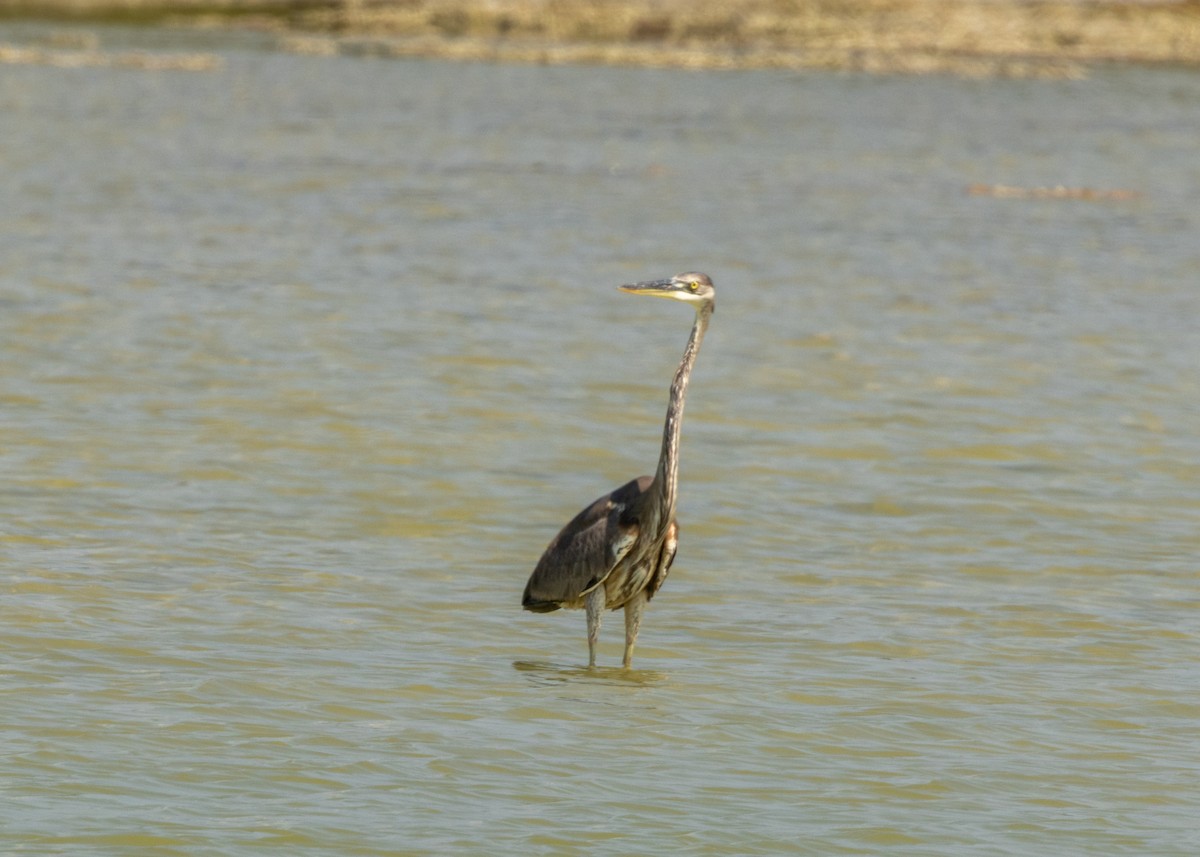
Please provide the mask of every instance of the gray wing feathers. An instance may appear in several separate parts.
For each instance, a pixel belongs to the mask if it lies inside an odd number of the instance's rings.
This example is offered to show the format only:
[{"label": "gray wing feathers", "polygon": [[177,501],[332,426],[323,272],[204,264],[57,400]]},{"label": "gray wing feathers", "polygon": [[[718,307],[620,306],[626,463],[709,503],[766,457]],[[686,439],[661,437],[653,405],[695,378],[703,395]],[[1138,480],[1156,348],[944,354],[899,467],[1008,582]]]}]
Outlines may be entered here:
[{"label": "gray wing feathers", "polygon": [[636,480],[591,504],[565,526],[546,549],[530,578],[523,594],[522,603],[525,608],[536,612],[549,612],[578,599],[603,581],[622,558],[631,550],[637,539],[639,528],[635,521],[622,519],[622,512],[642,491],[642,480]]}]

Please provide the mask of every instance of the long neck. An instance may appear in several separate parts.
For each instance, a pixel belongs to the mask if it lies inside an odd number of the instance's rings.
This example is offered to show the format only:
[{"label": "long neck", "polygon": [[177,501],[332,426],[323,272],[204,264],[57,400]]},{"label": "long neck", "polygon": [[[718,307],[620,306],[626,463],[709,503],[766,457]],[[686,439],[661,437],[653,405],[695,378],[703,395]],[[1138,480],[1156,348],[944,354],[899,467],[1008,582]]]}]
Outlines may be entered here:
[{"label": "long neck", "polygon": [[680,437],[686,393],[692,369],[712,313],[711,305],[699,307],[690,336],[672,383],[663,434],[661,451],[653,486],[661,502],[663,522],[674,518],[677,484]]}]

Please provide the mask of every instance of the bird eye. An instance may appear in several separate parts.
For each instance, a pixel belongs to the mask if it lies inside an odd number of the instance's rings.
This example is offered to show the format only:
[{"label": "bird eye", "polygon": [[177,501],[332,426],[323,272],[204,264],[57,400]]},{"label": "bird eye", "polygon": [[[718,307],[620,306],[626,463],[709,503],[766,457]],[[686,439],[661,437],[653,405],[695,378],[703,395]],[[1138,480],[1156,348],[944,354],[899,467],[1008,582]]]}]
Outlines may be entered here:
[{"label": "bird eye", "polygon": [[698,290],[699,286],[698,282],[693,281],[688,284],[689,291],[695,292]]}]

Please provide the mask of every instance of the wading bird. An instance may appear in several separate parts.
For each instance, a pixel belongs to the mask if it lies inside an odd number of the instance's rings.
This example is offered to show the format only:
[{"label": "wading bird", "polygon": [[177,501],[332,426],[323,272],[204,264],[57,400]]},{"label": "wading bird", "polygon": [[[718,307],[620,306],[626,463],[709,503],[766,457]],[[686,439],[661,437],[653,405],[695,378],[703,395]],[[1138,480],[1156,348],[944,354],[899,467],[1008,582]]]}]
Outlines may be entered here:
[{"label": "wading bird", "polygon": [[624,292],[679,300],[695,308],[695,322],[671,387],[656,475],[637,478],[595,501],[569,522],[548,545],[525,587],[521,605],[527,610],[547,613],[561,608],[586,609],[590,668],[595,666],[602,610],[624,608],[626,636],[623,665],[629,668],[645,606],[664,583],[677,550],[678,526],[675,520],[680,432],[689,377],[715,306],[715,290],[709,277],[702,273],[682,273],[671,278],[620,286]]}]

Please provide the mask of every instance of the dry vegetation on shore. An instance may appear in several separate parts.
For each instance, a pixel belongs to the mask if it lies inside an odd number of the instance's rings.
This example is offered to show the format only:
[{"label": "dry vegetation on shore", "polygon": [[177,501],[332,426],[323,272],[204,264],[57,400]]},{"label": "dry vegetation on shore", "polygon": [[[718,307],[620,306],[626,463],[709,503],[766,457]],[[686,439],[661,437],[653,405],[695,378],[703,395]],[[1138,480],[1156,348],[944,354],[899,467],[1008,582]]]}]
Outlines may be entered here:
[{"label": "dry vegetation on shore", "polygon": [[1089,64],[1100,62],[1163,63],[1200,66],[1200,0],[1099,2],[1095,0],[722,0],[715,3],[680,0],[0,0],[0,14],[219,26],[251,26],[278,32],[283,48],[320,53],[345,52],[550,63],[579,62],[719,68],[772,67],[838,69],[893,73],[939,72],[981,76],[1080,76]]}]

